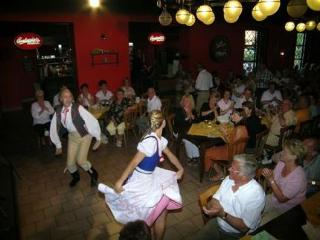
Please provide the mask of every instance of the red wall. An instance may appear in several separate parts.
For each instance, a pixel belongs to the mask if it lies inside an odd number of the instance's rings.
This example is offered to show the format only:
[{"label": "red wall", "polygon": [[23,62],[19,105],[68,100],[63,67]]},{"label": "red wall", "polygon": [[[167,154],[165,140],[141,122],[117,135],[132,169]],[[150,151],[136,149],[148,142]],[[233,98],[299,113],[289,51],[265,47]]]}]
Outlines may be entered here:
[{"label": "red wall", "polygon": [[[96,15],[71,15],[67,16],[55,15],[42,15],[18,16],[16,15],[0,16],[0,21],[54,22],[72,22],[74,26],[76,65],[78,81],[79,85],[86,82],[90,85],[90,90],[94,93],[97,89],[97,84],[100,79],[106,79],[111,89],[114,90],[122,85],[124,77],[129,76],[128,39],[128,19],[124,17],[105,15]],[[32,97],[34,93],[29,91],[25,92],[22,85],[24,76],[20,71],[16,71],[16,68],[19,68],[18,59],[21,58],[17,54],[14,61],[6,61],[6,64],[0,63],[0,72],[6,70],[7,74],[1,76],[0,94],[2,109],[17,107],[21,106],[21,100],[25,97]],[[115,65],[111,64],[92,66],[90,53],[93,48],[100,48],[117,51],[119,52],[119,64]],[[100,40],[101,33],[105,33],[108,37],[108,40]],[[12,48],[16,48],[14,46],[12,40]]]},{"label": "red wall", "polygon": [[[182,54],[187,56],[186,60],[183,60],[182,62],[186,69],[190,69],[195,76],[196,71],[196,67],[197,63],[201,63],[210,71],[214,70],[218,71],[220,77],[224,78],[229,71],[233,71],[239,74],[242,70],[242,64],[244,40],[244,33],[243,28],[239,25],[231,25],[221,24],[217,23],[217,24],[210,26],[206,26],[203,24],[197,24],[191,28],[184,28],[180,35],[181,43],[181,50]],[[214,62],[210,57],[209,52],[209,48],[211,41],[217,36],[224,36],[228,38],[230,45],[230,54],[228,58],[224,61],[220,63]]]}]

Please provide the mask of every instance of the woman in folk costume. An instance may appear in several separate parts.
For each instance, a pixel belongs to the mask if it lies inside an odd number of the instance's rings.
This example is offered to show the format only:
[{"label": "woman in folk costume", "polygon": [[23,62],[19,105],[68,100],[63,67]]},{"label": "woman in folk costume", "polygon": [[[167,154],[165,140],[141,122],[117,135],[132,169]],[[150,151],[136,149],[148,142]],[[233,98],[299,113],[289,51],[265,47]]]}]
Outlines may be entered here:
[{"label": "woman in folk costume", "polygon": [[[168,141],[162,136],[162,132],[165,126],[165,121],[161,111],[155,110],[150,113],[150,131],[142,138],[137,147],[138,151],[126,168],[121,176],[115,184],[114,189],[100,183],[98,187],[101,192],[105,194],[105,199],[107,204],[111,210],[116,220],[124,224],[128,222],[140,219],[145,221],[148,225],[153,227],[153,232],[157,240],[163,238],[168,210],[178,209],[182,207],[182,202],[177,181],[182,177],[184,170],[182,166],[176,157],[167,146]],[[162,152],[166,154],[171,163],[178,169],[177,173],[157,167],[158,163],[162,160]]]}]

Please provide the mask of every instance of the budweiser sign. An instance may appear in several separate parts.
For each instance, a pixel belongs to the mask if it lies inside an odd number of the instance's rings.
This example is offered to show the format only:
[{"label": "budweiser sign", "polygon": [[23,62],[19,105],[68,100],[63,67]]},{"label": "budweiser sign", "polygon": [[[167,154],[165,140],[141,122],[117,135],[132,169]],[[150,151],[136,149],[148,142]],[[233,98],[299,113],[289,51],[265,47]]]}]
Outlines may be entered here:
[{"label": "budweiser sign", "polygon": [[165,38],[164,34],[160,33],[151,33],[148,38],[149,42],[154,45],[161,45],[164,41],[165,43],[166,38]]},{"label": "budweiser sign", "polygon": [[32,33],[22,33],[18,35],[17,35],[14,40],[14,44],[19,48],[25,50],[31,50],[39,48],[43,43],[43,39],[38,34]]}]

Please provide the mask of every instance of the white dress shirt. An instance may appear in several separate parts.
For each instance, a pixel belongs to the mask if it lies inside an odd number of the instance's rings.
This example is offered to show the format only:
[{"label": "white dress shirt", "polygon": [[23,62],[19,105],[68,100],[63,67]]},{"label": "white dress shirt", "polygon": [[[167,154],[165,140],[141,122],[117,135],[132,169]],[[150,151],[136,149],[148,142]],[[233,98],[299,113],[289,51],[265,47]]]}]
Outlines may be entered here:
[{"label": "white dress shirt", "polygon": [[154,110],[161,110],[161,105],[162,107],[161,101],[158,96],[154,95],[156,96],[152,96],[154,97],[151,99],[148,98],[147,103],[147,112],[149,113]]},{"label": "white dress shirt", "polygon": [[51,116],[54,112],[54,110],[49,101],[44,101],[44,104],[47,109],[43,111],[38,102],[34,102],[31,107],[31,114],[33,118],[33,125],[42,124],[44,124],[50,122],[50,114]]},{"label": "white dress shirt", "polygon": [[[266,90],[263,94],[261,98],[261,102],[265,101],[269,101],[273,99],[274,98],[278,99],[280,101],[284,100],[282,98],[281,92],[279,90],[275,90],[273,94],[268,90],[270,89]],[[278,102],[274,101],[271,102],[263,105],[265,107],[269,105],[276,106],[278,105]]]},{"label": "white dress shirt", "polygon": [[[220,187],[213,197],[219,201],[225,212],[237,218],[242,219],[246,226],[250,229],[249,232],[253,231],[259,226],[261,219],[261,214],[264,208],[265,204],[265,194],[260,184],[253,179],[244,185],[240,186],[236,192],[233,192],[232,187],[234,185],[234,181],[229,178],[229,176],[223,180]],[[228,223],[221,218],[218,217],[217,219],[219,227],[221,227],[225,232],[234,233],[239,233],[241,232],[233,227]]]},{"label": "white dress shirt", "polygon": [[200,71],[197,77],[195,85],[196,90],[202,91],[206,91],[213,87],[213,78],[211,74],[205,69],[204,69]]},{"label": "white dress shirt", "polygon": [[113,97],[113,93],[111,91],[107,90],[106,90],[105,94],[102,90],[100,90],[95,94],[97,95],[95,95],[98,100],[99,101],[103,101],[107,100],[108,101]]},{"label": "white dress shirt", "polygon": [[[80,105],[78,109],[81,117],[83,119],[85,123],[85,127],[89,134],[95,138],[96,138],[96,140],[100,141],[101,135],[101,131],[99,123],[97,119],[82,106]],[[73,123],[71,113],[71,109],[72,105],[70,105],[66,111],[66,107],[63,107],[61,113],[61,122],[64,128],[66,128],[68,132],[77,132],[77,130]],[[50,135],[51,141],[55,144],[57,148],[61,148],[61,143],[60,138],[57,131],[57,124],[56,113],[55,113],[52,119],[50,129]]]}]

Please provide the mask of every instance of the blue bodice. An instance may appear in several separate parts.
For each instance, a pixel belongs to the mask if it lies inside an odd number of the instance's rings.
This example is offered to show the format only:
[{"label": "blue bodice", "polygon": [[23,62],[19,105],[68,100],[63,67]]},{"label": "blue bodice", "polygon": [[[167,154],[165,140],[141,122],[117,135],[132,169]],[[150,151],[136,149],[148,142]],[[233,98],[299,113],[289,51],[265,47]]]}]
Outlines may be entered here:
[{"label": "blue bodice", "polygon": [[157,146],[157,150],[153,155],[149,157],[145,157],[138,165],[137,167],[142,170],[149,172],[155,171],[154,170],[158,164],[160,160],[159,151],[159,147],[157,138],[153,136],[150,136],[145,138],[142,140],[149,138],[154,138],[156,141]]}]

